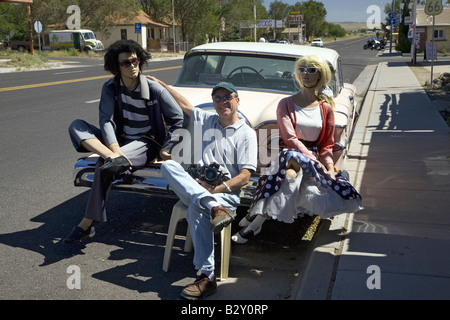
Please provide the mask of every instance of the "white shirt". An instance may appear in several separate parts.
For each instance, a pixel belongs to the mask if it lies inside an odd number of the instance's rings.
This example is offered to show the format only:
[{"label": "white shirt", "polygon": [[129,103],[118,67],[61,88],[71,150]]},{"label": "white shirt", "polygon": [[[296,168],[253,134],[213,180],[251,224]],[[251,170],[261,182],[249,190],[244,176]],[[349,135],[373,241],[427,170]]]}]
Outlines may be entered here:
[{"label": "white shirt", "polygon": [[308,141],[315,141],[318,139],[320,132],[322,128],[322,116],[321,111],[319,103],[316,107],[312,108],[305,108],[295,105],[296,121],[296,133],[298,138]]}]

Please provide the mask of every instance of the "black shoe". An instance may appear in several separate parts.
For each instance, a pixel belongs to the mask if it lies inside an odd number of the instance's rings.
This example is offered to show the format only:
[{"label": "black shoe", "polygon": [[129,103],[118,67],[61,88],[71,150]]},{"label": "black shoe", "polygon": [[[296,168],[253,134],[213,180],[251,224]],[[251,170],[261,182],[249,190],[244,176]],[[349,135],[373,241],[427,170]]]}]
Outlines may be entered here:
[{"label": "black shoe", "polygon": [[95,230],[93,226],[90,226],[87,230],[83,230],[81,227],[77,226],[78,227],[74,227],[70,235],[68,236],[64,239],[64,243],[68,243],[70,244],[80,242],[84,239],[88,237],[93,237],[95,234]]},{"label": "black shoe", "polygon": [[114,177],[119,174],[123,173],[131,168],[131,164],[127,158],[122,156],[113,159],[112,158],[108,158],[106,159],[104,164],[99,168],[101,175],[106,176],[110,176]]}]

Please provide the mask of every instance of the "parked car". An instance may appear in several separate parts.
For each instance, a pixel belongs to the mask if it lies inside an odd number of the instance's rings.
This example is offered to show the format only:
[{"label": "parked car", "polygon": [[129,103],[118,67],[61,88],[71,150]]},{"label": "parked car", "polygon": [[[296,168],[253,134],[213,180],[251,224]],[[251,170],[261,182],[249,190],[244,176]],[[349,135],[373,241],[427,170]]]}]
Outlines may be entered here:
[{"label": "parked car", "polygon": [[312,40],[311,45],[311,46],[322,47],[324,46],[323,40],[320,38],[316,38]]},{"label": "parked car", "polygon": [[[335,113],[335,137],[334,160],[338,169],[343,169],[356,112],[354,97],[356,89],[352,84],[344,83],[340,55],[332,49],[297,45],[284,46],[274,43],[221,42],[202,45],[189,50],[185,55],[183,67],[173,87],[190,101],[194,106],[215,112],[211,97],[211,90],[219,81],[227,81],[232,83],[238,88],[240,100],[239,115],[257,132],[259,151],[257,172],[253,175],[249,184],[241,191],[241,204],[249,205],[256,187],[257,180],[261,173],[261,169],[270,165],[270,160],[276,159],[279,151],[278,143],[280,139],[277,125],[276,114],[277,105],[282,98],[292,95],[298,91],[293,75],[295,62],[301,56],[312,54],[320,55],[327,60],[332,71],[332,80],[329,86],[332,92],[336,106]],[[114,183],[112,189],[142,193],[155,196],[176,197],[174,193],[170,191],[160,172],[160,161],[147,168],[134,172],[132,183],[119,180]],[[74,182],[76,186],[91,186],[95,163],[87,156],[77,161],[74,168]]]}]

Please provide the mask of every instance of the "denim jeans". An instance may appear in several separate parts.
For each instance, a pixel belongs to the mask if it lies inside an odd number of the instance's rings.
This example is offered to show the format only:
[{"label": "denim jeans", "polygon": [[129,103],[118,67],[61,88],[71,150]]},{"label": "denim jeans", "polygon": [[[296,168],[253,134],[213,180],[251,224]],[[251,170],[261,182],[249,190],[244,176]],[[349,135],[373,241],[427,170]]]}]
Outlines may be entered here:
[{"label": "denim jeans", "polygon": [[212,194],[204,188],[189,175],[180,164],[172,160],[164,161],[161,167],[161,173],[169,185],[169,189],[173,190],[183,203],[188,207],[187,212],[187,218],[192,238],[194,249],[194,265],[197,270],[213,271],[215,267],[214,252],[214,235],[210,227],[211,215],[210,210],[203,205],[208,201],[214,200],[230,209],[235,210],[239,204],[240,198],[234,194],[222,193]]}]

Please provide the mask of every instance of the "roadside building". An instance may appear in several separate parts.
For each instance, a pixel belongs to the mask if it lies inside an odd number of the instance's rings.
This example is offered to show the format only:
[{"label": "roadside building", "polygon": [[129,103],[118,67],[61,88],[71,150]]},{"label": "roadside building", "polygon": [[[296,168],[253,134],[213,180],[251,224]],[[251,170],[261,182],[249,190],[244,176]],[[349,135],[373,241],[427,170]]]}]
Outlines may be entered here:
[{"label": "roadside building", "polygon": [[433,32],[433,17],[426,14],[425,11],[425,6],[418,6],[416,13],[416,33],[417,37],[420,37],[419,44],[419,51],[424,51],[426,47],[426,43],[431,43],[434,36],[434,42],[436,45],[436,50],[439,52],[445,50],[450,53],[450,5],[444,5],[443,12],[435,16],[434,35]]},{"label": "roadside building", "polygon": [[[155,21],[151,18],[141,9],[135,18],[118,20],[114,27],[109,30],[109,36],[107,37],[101,34],[101,39],[106,49],[113,43],[118,40],[126,40],[128,39],[137,41],[142,47],[149,51],[162,51],[173,50],[173,30],[171,25]],[[136,23],[141,24],[140,33],[136,33]]]}]

